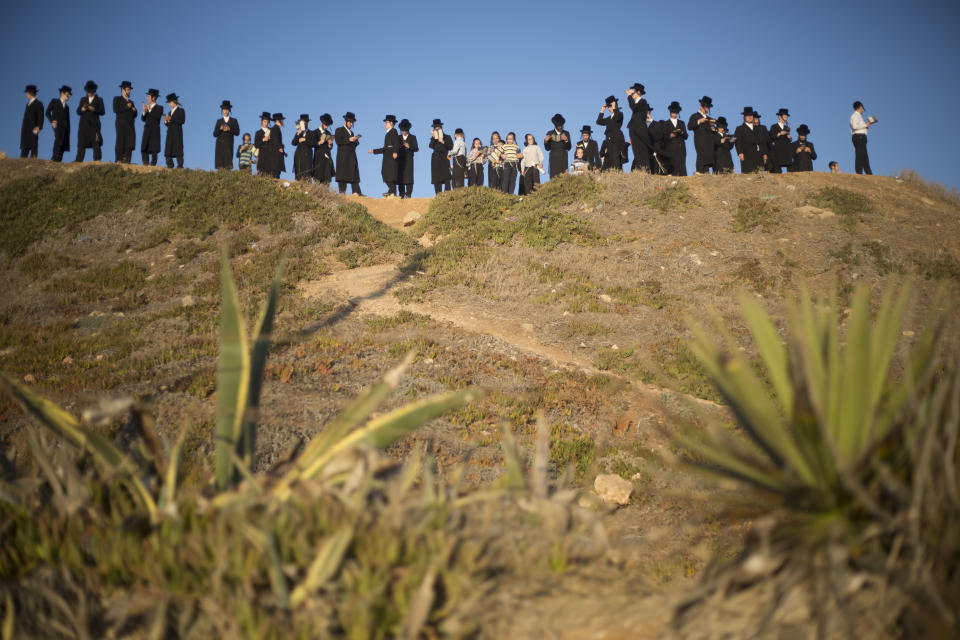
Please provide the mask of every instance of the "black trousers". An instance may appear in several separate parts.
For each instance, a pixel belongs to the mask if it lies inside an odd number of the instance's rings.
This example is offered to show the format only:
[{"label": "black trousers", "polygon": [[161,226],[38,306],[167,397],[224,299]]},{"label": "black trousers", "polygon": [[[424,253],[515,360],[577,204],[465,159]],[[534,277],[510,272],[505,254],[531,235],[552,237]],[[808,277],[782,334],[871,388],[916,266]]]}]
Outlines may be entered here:
[{"label": "black trousers", "polygon": [[63,129],[58,127],[54,131],[55,139],[54,139],[52,155],[51,159],[56,162],[62,162],[64,147],[67,146],[68,141],[67,136],[64,136]]},{"label": "black trousers", "polygon": [[500,166],[489,165],[488,168],[487,185],[492,188],[500,189],[501,187],[502,171]]},{"label": "black trousers", "polygon": [[412,198],[413,183],[400,183],[398,187],[399,194],[401,198]]},{"label": "black trousers", "polygon": [[174,160],[176,160],[177,168],[183,168],[183,155],[179,156],[165,156],[167,168],[174,168]]},{"label": "black trousers", "polygon": [[31,133],[27,139],[27,147],[21,147],[21,158],[25,158],[30,157],[34,158],[38,157],[38,135]]},{"label": "black trousers", "polygon": [[631,167],[631,171],[641,171],[646,173],[650,173],[650,151],[646,145],[635,135],[631,135],[631,148],[633,152],[633,161]]},{"label": "black trousers", "polygon": [[716,174],[713,162],[708,163],[703,161],[698,155],[695,168],[695,172],[705,174],[710,173],[712,168]]},{"label": "black trousers", "polygon": [[141,151],[142,166],[156,166],[158,159],[158,152],[147,152]]},{"label": "black trousers", "polygon": [[132,151],[121,151],[119,146],[115,145],[115,162],[120,163],[131,163]]},{"label": "black trousers", "polygon": [[[93,148],[93,161],[100,161],[102,158],[101,145],[97,144],[98,145],[87,145]],[[86,148],[88,148],[84,146],[80,146],[78,142],[78,150],[75,162],[81,162],[84,160]]]},{"label": "black trousers", "polygon": [[451,182],[448,178],[448,180],[441,182],[433,183],[435,191],[435,194],[438,194],[445,190],[450,191],[452,187],[451,186]]},{"label": "black trousers", "polygon": [[528,167],[523,172],[523,181],[525,193],[530,195],[533,191],[535,186],[540,184],[540,171],[535,167]]},{"label": "black trousers", "polygon": [[464,182],[466,175],[466,157],[458,155],[453,157],[452,170],[452,188],[461,188],[464,186]]},{"label": "black trousers", "polygon": [[468,186],[483,186],[483,165],[478,163],[468,165],[467,176],[467,182]]},{"label": "black trousers", "polygon": [[867,149],[867,134],[853,134],[852,141],[855,151],[855,170],[857,174],[861,174],[872,175]]},{"label": "black trousers", "polygon": [[343,194],[346,193],[346,188],[347,184],[351,185],[352,194],[362,195],[362,193],[359,186],[359,182],[353,182],[337,181],[339,194]]},{"label": "black trousers", "polygon": [[518,170],[515,162],[505,162],[501,168],[500,187],[504,193],[513,194],[516,182]]}]

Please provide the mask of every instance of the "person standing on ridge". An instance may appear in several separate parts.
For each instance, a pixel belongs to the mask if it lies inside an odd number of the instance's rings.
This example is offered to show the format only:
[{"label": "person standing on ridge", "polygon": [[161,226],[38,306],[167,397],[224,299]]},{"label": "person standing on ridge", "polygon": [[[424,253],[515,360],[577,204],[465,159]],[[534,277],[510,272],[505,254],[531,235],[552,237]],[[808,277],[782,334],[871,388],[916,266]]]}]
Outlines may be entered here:
[{"label": "person standing on ridge", "polygon": [[789,169],[793,161],[793,144],[790,133],[790,128],[788,123],[789,113],[788,109],[782,108],[777,111],[778,120],[770,129],[768,135],[770,154],[770,168],[773,173],[782,173],[784,168]]},{"label": "person standing on ridge", "polygon": [[[625,150],[626,142],[622,130],[623,114],[619,109],[616,97],[612,95],[607,97],[596,120],[596,125],[605,127],[605,137],[604,146],[607,153],[603,154],[602,169],[605,171],[609,170],[622,171],[622,156]],[[609,116],[603,115],[609,109]]]},{"label": "person standing on ridge", "polygon": [[322,184],[329,185],[333,179],[334,173],[334,165],[331,154],[334,138],[333,134],[329,128],[333,123],[332,115],[325,113],[319,117],[320,125],[315,132],[315,144],[313,161],[314,169],[314,178]]},{"label": "person standing on ridge", "polygon": [[54,139],[53,150],[51,159],[55,162],[61,162],[63,153],[70,150],[70,116],[67,104],[72,94],[72,87],[64,85],[59,88],[59,97],[51,100],[46,109],[46,115],[54,131]]},{"label": "person standing on ridge", "polygon": [[387,187],[387,191],[382,197],[398,197],[397,188],[399,173],[398,169],[400,145],[400,136],[396,129],[397,119],[393,114],[387,114],[383,121],[385,132],[384,142],[381,148],[367,150],[371,154],[382,155],[381,176]]},{"label": "person standing on ridge", "polygon": [[[633,153],[633,162],[631,166],[631,171],[640,171],[649,173],[651,156],[654,151],[651,134],[647,125],[648,118],[651,108],[645,98],[645,86],[639,83],[635,83],[626,90],[628,104],[631,110],[632,114],[628,124],[628,130],[630,137],[630,143]],[[589,165],[590,160],[586,158]]]},{"label": "person standing on ridge", "polygon": [[122,81],[120,85],[120,95],[114,97],[112,107],[115,114],[115,130],[116,134],[115,145],[115,163],[132,163],[132,153],[136,146],[135,141],[136,134],[135,129],[135,123],[137,116],[137,111],[134,103],[130,98],[132,90],[132,84],[128,81]]},{"label": "person standing on ridge", "polygon": [[414,182],[414,155],[419,149],[417,137],[411,133],[412,126],[409,120],[405,118],[399,122],[400,135],[399,140],[400,145],[398,158],[399,188],[399,194],[401,198],[411,198]]},{"label": "person standing on ridge", "polygon": [[352,130],[357,118],[353,112],[348,111],[343,116],[344,124],[335,130],[335,141],[337,145],[337,155],[335,175],[340,195],[346,193],[346,185],[350,183],[353,195],[363,196],[359,184],[360,180],[356,148],[359,143],[360,135],[355,135]]},{"label": "person standing on ridge", "polygon": [[232,106],[229,100],[223,100],[220,106],[221,116],[215,123],[213,135],[216,139],[215,148],[215,169],[233,170],[233,165],[235,136],[240,135],[239,121],[231,116]]},{"label": "person standing on ridge", "polygon": [[183,140],[183,126],[185,122],[185,112],[179,103],[179,98],[175,93],[171,93],[166,96],[166,100],[171,112],[163,118],[167,129],[164,152],[167,168],[174,168],[174,159],[178,168],[183,168],[184,145]]},{"label": "person standing on ridge", "polygon": [[864,120],[862,114],[864,111],[864,105],[859,101],[853,102],[853,112],[850,117],[849,124],[852,137],[852,141],[855,151],[855,170],[857,174],[861,174],[872,175],[867,149],[867,136],[869,127],[874,123],[873,119]]},{"label": "person standing on ridge", "polygon": [[80,162],[84,161],[86,147],[93,148],[93,161],[100,161],[102,157],[101,117],[105,114],[105,108],[102,99],[96,94],[98,86],[94,81],[88,80],[84,87],[85,95],[80,101],[76,111],[79,116],[77,154],[75,161]]},{"label": "person standing on ridge", "polygon": [[[565,119],[559,112],[550,119],[555,127],[544,136],[544,149],[548,150],[549,164],[549,173],[551,180],[555,177],[566,173],[569,163],[568,154],[572,147],[570,132],[564,129]],[[536,175],[536,183],[539,184],[539,175]],[[525,141],[525,148],[529,145]]]},{"label": "person standing on ridge", "polygon": [[37,86],[28,84],[25,88],[25,96],[27,100],[22,123],[20,146],[21,152],[20,157],[25,158],[29,157],[36,158],[38,154],[38,135],[43,126],[44,116],[43,104],[37,98]]},{"label": "person standing on ridge", "polygon": [[142,165],[156,166],[161,146],[161,133],[160,124],[163,118],[163,109],[157,102],[159,91],[151,87],[147,93],[147,102],[141,104],[141,119],[144,124],[141,146]]},{"label": "person standing on ridge", "polygon": [[716,120],[710,118],[709,113],[712,106],[712,99],[708,96],[704,96],[699,101],[700,105],[699,110],[692,115],[687,126],[688,130],[693,131],[696,156],[695,172],[699,174],[709,174],[712,168],[716,174],[714,151],[716,133]]}]

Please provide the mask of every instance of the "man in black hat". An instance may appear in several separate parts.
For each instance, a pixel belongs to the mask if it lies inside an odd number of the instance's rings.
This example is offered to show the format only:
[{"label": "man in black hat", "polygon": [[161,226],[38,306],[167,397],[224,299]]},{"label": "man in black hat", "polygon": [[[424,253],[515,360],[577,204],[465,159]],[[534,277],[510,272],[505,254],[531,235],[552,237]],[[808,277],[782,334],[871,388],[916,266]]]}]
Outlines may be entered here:
[{"label": "man in black hat", "polygon": [[141,104],[141,120],[144,124],[141,145],[141,156],[143,165],[156,166],[161,146],[161,129],[160,124],[163,118],[163,107],[157,103],[159,93],[158,89],[150,88],[147,93],[147,102]]},{"label": "man in black hat", "polygon": [[451,190],[451,173],[448,155],[454,145],[451,137],[443,132],[443,122],[437,117],[432,123],[430,147],[433,151],[431,157],[431,181],[437,194],[444,190]]},{"label": "man in black hat", "polygon": [[708,115],[712,106],[712,99],[708,96],[703,96],[700,100],[700,108],[689,118],[688,129],[694,132],[694,144],[697,156],[696,163],[696,173],[708,174],[712,168],[716,172],[714,157],[714,151],[716,127],[716,121]]},{"label": "man in black hat", "polygon": [[179,104],[179,98],[175,93],[171,93],[166,96],[166,101],[170,109],[169,114],[164,116],[163,120],[167,127],[164,151],[167,168],[174,168],[174,161],[176,158],[178,168],[183,168],[183,160],[184,152],[182,127],[185,122],[185,112]]},{"label": "man in black hat", "polygon": [[634,157],[631,170],[650,172],[650,161],[653,150],[653,144],[652,137],[647,125],[648,114],[652,110],[644,97],[645,93],[645,86],[639,83],[635,83],[626,90],[628,101],[632,114],[628,124],[628,130],[630,137],[630,142]]},{"label": "man in black hat", "polygon": [[400,136],[396,129],[397,118],[393,115],[388,113],[383,120],[385,131],[384,143],[382,148],[367,150],[371,154],[382,155],[381,176],[387,187],[387,192],[382,195],[385,197],[392,197],[400,195],[397,191],[397,185],[399,176],[398,165],[400,142]]},{"label": "man in black hat", "polygon": [[355,113],[347,111],[343,117],[344,125],[335,130],[335,140],[337,144],[336,179],[338,183],[338,189],[341,194],[345,194],[347,184],[351,185],[352,193],[356,195],[362,195],[359,184],[360,178],[356,150],[360,136],[354,134],[352,130],[356,120]]},{"label": "man in black hat", "polygon": [[813,171],[813,161],[816,160],[817,156],[813,143],[806,139],[810,131],[806,124],[801,124],[797,129],[798,140],[792,143],[793,161],[788,170],[791,172],[800,172]]},{"label": "man in black hat", "polygon": [[308,114],[301,114],[296,124],[297,128],[291,139],[291,143],[295,148],[293,164],[295,179],[299,181],[308,181],[314,176],[313,155],[313,149],[316,144],[316,132],[309,129],[310,118]]},{"label": "man in black hat", "polygon": [[333,123],[332,115],[325,113],[318,118],[321,124],[315,132],[315,144],[313,160],[314,166],[314,177],[319,183],[329,185],[333,178],[334,172],[334,166],[331,154],[334,137],[329,128]]},{"label": "man in black hat", "polygon": [[279,176],[279,157],[274,137],[273,139],[274,128],[270,126],[272,119],[270,112],[264,111],[260,117],[261,128],[256,133],[254,137],[254,146],[257,151],[257,159],[258,175],[270,177]]},{"label": "man in black hat", "polygon": [[[609,170],[622,171],[623,160],[622,156],[625,152],[626,142],[622,132],[623,114],[619,109],[616,97],[612,95],[607,97],[595,123],[605,128],[605,139],[604,143],[605,153],[602,159],[602,170]],[[609,108],[609,116],[603,115]]]},{"label": "man in black hat", "polygon": [[551,179],[567,172],[568,164],[568,154],[572,147],[572,141],[569,131],[563,129],[565,118],[559,113],[553,116],[551,120],[555,127],[544,135],[544,147],[549,153],[549,174]]},{"label": "man in black hat", "polygon": [[64,85],[59,88],[59,97],[52,99],[46,108],[46,117],[50,122],[55,136],[52,155],[53,162],[61,162],[63,153],[70,150],[69,144],[70,132],[70,118],[67,103],[72,94],[72,87]]},{"label": "man in black hat", "polygon": [[277,148],[277,152],[278,164],[275,172],[273,178],[279,178],[281,173],[286,171],[285,159],[287,156],[282,138],[282,128],[286,119],[283,114],[279,112],[271,114],[274,124],[271,135]]},{"label": "man in black hat", "polygon": [[601,163],[598,148],[596,141],[591,138],[592,128],[588,125],[584,125],[581,130],[581,140],[576,143],[576,148],[583,150],[583,159],[586,163],[589,170],[594,170],[599,169]]},{"label": "man in black hat", "polygon": [[223,100],[220,106],[221,116],[215,124],[213,135],[216,139],[215,148],[215,168],[232,170],[233,164],[235,136],[240,135],[239,121],[231,116],[232,106],[229,100]]},{"label": "man in black hat", "polygon": [[85,96],[80,101],[76,111],[80,118],[78,129],[78,146],[76,162],[83,162],[85,155],[85,150],[89,147],[93,149],[93,161],[100,161],[102,157],[101,153],[102,139],[100,118],[106,113],[103,101],[96,93],[99,86],[91,80],[84,85]]},{"label": "man in black hat", "polygon": [[687,176],[685,140],[689,137],[685,124],[679,117],[682,108],[675,99],[668,107],[669,119],[662,122],[662,130],[664,142],[663,147],[663,153],[665,160],[669,165],[668,170],[669,174],[675,176]]},{"label": "man in black hat", "polygon": [[772,157],[770,150],[769,130],[761,122],[761,114],[755,110],[754,113],[754,123],[757,130],[757,138],[761,152],[763,153],[764,162],[762,168],[767,171],[772,171]]},{"label": "man in black hat", "polygon": [[115,145],[115,162],[130,163],[135,145],[135,123],[137,112],[135,105],[131,99],[132,85],[129,81],[122,81],[120,85],[121,95],[113,97],[113,111],[115,115],[115,130],[116,134]]},{"label": "man in black hat", "polygon": [[400,131],[398,165],[400,198],[411,198],[414,181],[414,153],[419,151],[417,137],[410,132],[412,127],[410,121],[404,118],[400,121],[399,126]]},{"label": "man in black hat", "polygon": [[465,141],[465,134],[462,128],[455,128],[453,139],[453,146],[448,156],[452,164],[452,187],[455,189],[464,187],[467,171],[467,149]]},{"label": "man in black hat", "polygon": [[751,173],[762,169],[767,159],[765,147],[766,141],[754,119],[754,109],[750,106],[745,106],[742,112],[744,120],[742,124],[737,127],[734,133],[736,150],[741,164],[741,173]]},{"label": "man in black hat", "polygon": [[31,157],[36,158],[38,154],[38,135],[43,126],[44,112],[42,104],[37,98],[37,86],[28,84],[25,88],[25,95],[27,102],[22,122],[20,147],[21,151],[21,158]]},{"label": "man in black hat", "polygon": [[716,119],[716,131],[713,133],[714,137],[714,173],[734,173],[734,167],[731,155],[731,150],[735,141],[733,136],[729,135],[727,118],[721,116]]},{"label": "man in black hat", "polygon": [[793,161],[793,146],[788,122],[789,114],[787,108],[782,108],[777,112],[778,120],[770,129],[768,133],[770,164],[772,173],[782,173],[784,168],[789,168]]}]

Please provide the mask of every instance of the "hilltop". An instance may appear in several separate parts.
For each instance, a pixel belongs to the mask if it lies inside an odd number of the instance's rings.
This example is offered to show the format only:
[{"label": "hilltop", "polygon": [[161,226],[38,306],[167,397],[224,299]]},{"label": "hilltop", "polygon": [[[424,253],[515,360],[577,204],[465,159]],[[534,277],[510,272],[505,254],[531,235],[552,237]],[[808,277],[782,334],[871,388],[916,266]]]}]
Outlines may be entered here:
[{"label": "hilltop", "polygon": [[[210,466],[219,311],[219,248],[227,247],[248,316],[263,296],[282,257],[286,259],[276,344],[271,352],[262,406],[259,469],[281,462],[411,348],[419,353],[390,406],[437,391],[475,386],[487,391],[483,400],[429,424],[388,451],[399,460],[419,445],[429,447],[441,470],[467,462],[469,482],[488,483],[503,470],[499,427],[505,423],[528,449],[541,411],[551,427],[551,462],[555,476],[569,471],[573,484],[589,487],[596,472],[620,474],[636,487],[632,504],[604,517],[611,555],[584,566],[549,588],[542,576],[505,587],[492,603],[483,627],[489,638],[509,628],[519,637],[534,633],[533,620],[550,620],[559,637],[580,637],[584,629],[605,629],[614,637],[657,637],[669,613],[658,598],[697,575],[704,563],[695,546],[734,553],[743,532],[711,526],[712,508],[690,509],[663,490],[689,484],[650,458],[670,449],[669,434],[704,411],[724,418],[724,407],[687,346],[692,321],[717,332],[712,320],[749,350],[737,297],[752,295],[778,320],[785,319],[785,302],[803,287],[847,301],[856,282],[867,282],[875,292],[909,279],[916,290],[904,337],[922,324],[939,289],[956,299],[960,290],[960,201],[919,181],[870,176],[811,174],[662,177],[632,174],[560,178],[522,199],[483,189],[463,189],[426,200],[377,200],[333,195],[318,187],[226,173],[4,160],[0,162],[0,260],[4,285],[0,309],[0,366],[78,412],[107,396],[131,394],[150,407],[166,436],[188,428],[186,464],[200,472]],[[6,397],[0,399],[0,434],[11,463],[25,454],[25,415]],[[511,608],[517,598],[526,603],[524,617]],[[119,425],[109,435],[125,437]]]}]

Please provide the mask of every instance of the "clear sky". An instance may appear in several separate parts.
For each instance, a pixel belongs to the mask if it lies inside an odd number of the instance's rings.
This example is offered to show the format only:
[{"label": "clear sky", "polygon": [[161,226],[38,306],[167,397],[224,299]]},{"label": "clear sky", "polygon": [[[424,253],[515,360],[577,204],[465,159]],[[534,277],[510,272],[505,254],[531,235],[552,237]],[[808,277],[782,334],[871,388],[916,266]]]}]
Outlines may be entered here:
[{"label": "clear sky", "polygon": [[[704,94],[713,97],[714,113],[738,124],[743,105],[753,106],[770,126],[779,107],[789,107],[792,127],[807,123],[819,155],[814,168],[822,172],[834,158],[844,171],[854,171],[848,123],[852,101],[859,99],[881,121],[870,130],[869,149],[873,173],[891,175],[909,166],[928,178],[960,189],[960,124],[950,117],[960,102],[960,1],[949,1],[756,3],[747,11],[743,3],[691,0],[683,2],[525,2],[494,0],[475,2],[333,2],[309,0],[294,2],[97,0],[93,2],[9,2],[0,31],[0,86],[5,87],[0,109],[0,151],[19,156],[19,132],[24,106],[23,85],[36,84],[45,105],[64,82],[74,88],[71,106],[76,109],[86,79],[96,80],[109,112],[103,119],[104,159],[113,160],[114,118],[109,106],[121,80],[131,80],[138,106],[149,87],[179,94],[186,112],[185,165],[194,168],[213,168],[213,127],[221,100],[230,99],[243,132],[255,132],[260,111],[282,112],[288,117],[283,139],[289,140],[299,113],[332,113],[337,127],[348,109],[358,115],[361,188],[372,196],[383,192],[378,159],[365,151],[382,143],[382,119],[387,112],[411,119],[422,148],[416,159],[415,196],[429,196],[429,123],[438,116],[451,134],[457,126],[487,142],[492,130],[533,133],[541,144],[553,113],[563,113],[572,132],[594,122],[603,99],[637,81],[645,84],[655,119],[667,118],[666,105],[677,99],[687,120]],[[40,156],[50,158],[53,135],[47,122],[40,136]],[[688,172],[694,169],[693,137],[688,142]],[[75,155],[77,115],[72,113],[72,147]],[[140,121],[134,160],[139,163]]]}]

